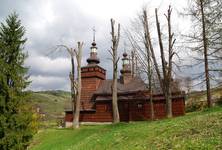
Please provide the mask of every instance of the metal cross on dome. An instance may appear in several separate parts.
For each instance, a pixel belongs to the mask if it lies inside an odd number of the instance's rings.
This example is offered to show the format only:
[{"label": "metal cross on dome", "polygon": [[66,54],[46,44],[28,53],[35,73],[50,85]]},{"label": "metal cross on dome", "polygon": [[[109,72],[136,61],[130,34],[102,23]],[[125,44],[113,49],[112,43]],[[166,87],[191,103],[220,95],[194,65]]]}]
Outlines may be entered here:
[{"label": "metal cross on dome", "polygon": [[96,29],[95,31],[95,27],[94,25],[92,29],[93,31],[93,42],[95,42],[95,35]]}]

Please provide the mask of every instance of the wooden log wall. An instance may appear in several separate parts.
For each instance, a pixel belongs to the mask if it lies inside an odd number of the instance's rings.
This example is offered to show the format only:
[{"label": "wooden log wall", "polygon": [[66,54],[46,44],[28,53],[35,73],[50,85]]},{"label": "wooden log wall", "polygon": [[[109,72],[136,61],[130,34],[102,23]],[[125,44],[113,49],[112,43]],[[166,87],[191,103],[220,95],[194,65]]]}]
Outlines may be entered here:
[{"label": "wooden log wall", "polygon": [[[124,102],[119,102],[119,106],[120,120],[123,121],[137,121],[148,120],[151,118],[150,105],[149,101],[144,101],[136,100],[132,102],[122,101]],[[81,112],[80,117],[80,121],[83,122],[112,122],[112,106],[111,101],[104,101],[100,102],[97,102],[95,107],[96,111],[85,111]],[[185,107],[184,98],[180,97],[182,98],[179,98],[173,99],[172,104],[173,117],[184,115],[185,113]],[[154,109],[155,119],[162,119],[166,117],[166,104],[165,100],[161,99],[163,100],[158,100],[154,101]],[[72,115],[71,111],[70,113],[67,112],[65,117],[65,121],[72,122]]]}]

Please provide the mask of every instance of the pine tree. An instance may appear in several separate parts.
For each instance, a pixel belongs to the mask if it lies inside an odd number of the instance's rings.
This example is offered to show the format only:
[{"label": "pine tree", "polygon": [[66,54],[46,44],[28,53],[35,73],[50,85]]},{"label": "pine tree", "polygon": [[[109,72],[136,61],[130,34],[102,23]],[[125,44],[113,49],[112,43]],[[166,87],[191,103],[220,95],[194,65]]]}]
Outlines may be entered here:
[{"label": "pine tree", "polygon": [[24,61],[27,55],[23,51],[24,45],[26,41],[24,37],[25,32],[25,28],[21,25],[21,21],[18,19],[18,15],[15,13],[13,13],[7,17],[5,24],[1,22],[0,31],[0,69],[1,67],[0,76],[0,149],[3,150],[18,150],[26,149],[33,134],[32,121],[32,114],[29,108],[26,103],[26,99],[27,94],[23,91],[29,84],[26,74],[29,69],[24,67]]}]

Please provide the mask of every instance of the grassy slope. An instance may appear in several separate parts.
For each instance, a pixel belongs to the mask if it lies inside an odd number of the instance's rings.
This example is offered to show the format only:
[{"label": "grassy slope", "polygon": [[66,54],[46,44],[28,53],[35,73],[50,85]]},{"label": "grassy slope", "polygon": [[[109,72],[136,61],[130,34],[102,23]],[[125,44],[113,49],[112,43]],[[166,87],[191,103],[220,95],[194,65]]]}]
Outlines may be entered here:
[{"label": "grassy slope", "polygon": [[145,121],[147,122],[120,123],[121,124],[111,125],[83,126],[79,129],[71,130],[73,129],[53,129],[43,130],[35,136],[31,150],[85,150],[92,149],[96,150],[115,149],[117,150],[122,149],[140,150],[145,149],[176,149],[180,150],[187,149],[222,149],[222,107],[217,107],[208,111],[198,112],[191,113],[181,117],[151,122]]},{"label": "grassy slope", "polygon": [[30,99],[32,105],[37,105],[41,107],[41,112],[42,110],[45,114],[46,112],[46,117],[49,119],[54,119],[58,116],[61,116],[64,112],[64,108],[67,103],[69,104],[70,102],[70,94],[69,92],[59,91],[43,91],[41,92],[32,92]]}]

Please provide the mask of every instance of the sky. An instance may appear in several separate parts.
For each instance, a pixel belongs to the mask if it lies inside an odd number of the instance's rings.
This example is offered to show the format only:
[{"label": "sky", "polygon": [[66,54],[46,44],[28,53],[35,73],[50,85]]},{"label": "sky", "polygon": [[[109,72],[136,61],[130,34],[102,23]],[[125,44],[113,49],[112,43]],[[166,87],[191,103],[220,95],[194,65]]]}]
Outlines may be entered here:
[{"label": "sky", "polygon": [[[36,91],[43,90],[70,90],[70,85],[68,75],[70,71],[70,59],[68,54],[64,51],[56,51],[56,45],[63,44],[67,45],[69,47],[76,47],[78,41],[83,41],[84,43],[82,65],[86,65],[86,59],[88,58],[93,36],[92,28],[95,27],[96,31],[96,41],[98,48],[98,56],[100,59],[100,65],[107,70],[107,77],[111,79],[111,63],[108,58],[110,57],[108,51],[111,45],[110,26],[110,18],[114,18],[117,22],[121,24],[121,28],[126,28],[130,26],[133,19],[137,17],[143,6],[146,6],[150,12],[154,12],[154,8],[158,8],[161,16],[167,9],[169,4],[172,5],[173,11],[173,18],[176,20],[175,25],[178,30],[186,30],[189,26],[189,21],[185,22],[178,16],[178,12],[187,6],[187,0],[62,0],[1,0],[0,11],[0,22],[4,22],[7,16],[14,11],[18,13],[23,25],[26,29],[25,37],[29,40],[26,42],[24,50],[28,53],[29,56],[25,62],[25,65],[29,67],[29,71],[30,79],[32,82],[28,89]],[[121,35],[119,50],[119,57],[123,51],[124,37]]]}]

